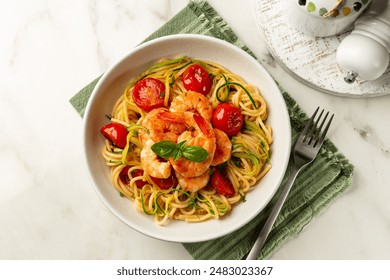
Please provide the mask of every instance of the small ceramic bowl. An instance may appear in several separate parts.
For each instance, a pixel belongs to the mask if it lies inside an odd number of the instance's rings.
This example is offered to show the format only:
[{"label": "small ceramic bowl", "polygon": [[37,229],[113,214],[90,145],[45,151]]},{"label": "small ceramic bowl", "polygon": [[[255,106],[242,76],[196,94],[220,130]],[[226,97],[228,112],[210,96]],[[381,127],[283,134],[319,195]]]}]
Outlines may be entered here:
[{"label": "small ceramic bowl", "polygon": [[368,8],[371,0],[314,0],[310,1],[306,0],[285,0],[285,13],[287,17],[287,21],[293,26],[303,32],[309,35],[319,37],[323,37],[336,35],[348,29],[360,14]]}]

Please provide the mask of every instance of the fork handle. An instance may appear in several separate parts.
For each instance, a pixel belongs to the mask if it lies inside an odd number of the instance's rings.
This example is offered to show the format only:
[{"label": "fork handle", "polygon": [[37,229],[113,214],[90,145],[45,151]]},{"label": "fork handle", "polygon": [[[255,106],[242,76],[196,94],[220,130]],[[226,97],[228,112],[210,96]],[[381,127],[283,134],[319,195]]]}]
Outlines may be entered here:
[{"label": "fork handle", "polygon": [[285,187],[277,201],[268,218],[265,223],[254,244],[246,259],[249,260],[256,260],[259,256],[265,242],[269,234],[276,219],[279,214],[282,207],[296,178],[301,168],[298,169],[294,166],[291,174],[287,182]]}]

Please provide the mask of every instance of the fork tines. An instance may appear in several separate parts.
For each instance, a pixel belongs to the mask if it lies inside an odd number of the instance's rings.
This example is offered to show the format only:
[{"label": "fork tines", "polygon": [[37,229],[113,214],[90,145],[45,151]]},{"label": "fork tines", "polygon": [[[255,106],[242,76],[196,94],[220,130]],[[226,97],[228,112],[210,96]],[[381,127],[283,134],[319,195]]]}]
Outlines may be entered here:
[{"label": "fork tines", "polygon": [[329,112],[326,112],[325,116],[319,126],[318,125],[321,119],[324,112],[324,109],[322,109],[318,117],[314,122],[314,120],[320,108],[318,106],[317,108],[313,114],[305,128],[302,133],[304,137],[303,141],[304,143],[307,139],[310,146],[313,142],[313,147],[316,147],[317,144],[323,142],[331,123],[333,119],[334,114],[332,114],[322,133],[320,134],[321,131],[329,115]]}]

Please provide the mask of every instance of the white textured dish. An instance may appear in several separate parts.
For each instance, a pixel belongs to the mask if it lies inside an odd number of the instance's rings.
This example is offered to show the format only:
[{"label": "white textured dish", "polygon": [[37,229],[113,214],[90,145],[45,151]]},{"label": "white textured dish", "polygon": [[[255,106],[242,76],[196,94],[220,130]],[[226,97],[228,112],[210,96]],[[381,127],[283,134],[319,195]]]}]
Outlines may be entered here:
[{"label": "white textured dish", "polygon": [[[160,38],[143,44],[136,48],[129,54],[107,70],[94,89],[86,109],[84,120],[84,150],[87,169],[95,189],[97,193],[104,203],[119,219],[132,228],[146,235],[163,240],[177,242],[195,242],[213,239],[227,234],[238,229],[250,221],[263,209],[273,196],[280,184],[286,169],[290,152],[291,133],[288,112],[283,98],[273,79],[257,61],[245,52],[232,44],[211,37],[199,35],[173,35]],[[175,57],[181,55],[186,55],[194,58],[214,61],[243,77],[246,81],[255,85],[261,90],[268,104],[270,111],[268,122],[273,128],[274,142],[271,147],[272,151],[271,161],[274,166],[253,190],[248,193],[246,202],[234,205],[231,214],[220,220],[211,220],[199,223],[188,223],[180,221],[172,221],[163,227],[155,224],[152,217],[136,210],[131,201],[120,196],[117,190],[112,186],[109,175],[109,167],[106,166],[100,152],[105,141],[98,130],[107,122],[106,115],[110,113],[115,102],[122,93],[128,80],[137,75],[159,59],[165,57]]]},{"label": "white textured dish", "polygon": [[290,25],[285,12],[286,3],[293,0],[253,0],[254,16],[258,30],[262,33],[268,49],[270,53],[280,65],[297,79],[309,86],[320,91],[338,96],[358,98],[375,97],[390,94],[390,65],[381,77],[372,81],[365,81],[358,78],[355,83],[349,84],[344,81],[345,71],[337,62],[336,53],[340,43],[346,36],[350,34],[350,30],[336,36],[322,37],[315,37],[307,35]]}]

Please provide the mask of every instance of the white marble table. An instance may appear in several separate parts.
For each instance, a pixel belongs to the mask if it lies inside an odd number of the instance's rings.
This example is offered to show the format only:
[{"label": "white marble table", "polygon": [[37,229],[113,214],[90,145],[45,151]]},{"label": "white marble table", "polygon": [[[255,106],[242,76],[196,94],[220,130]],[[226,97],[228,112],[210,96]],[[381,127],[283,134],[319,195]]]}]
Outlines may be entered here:
[{"label": "white marble table", "polygon": [[[100,74],[112,63],[134,47],[186,5],[187,1],[179,0],[110,1],[86,0],[75,1],[53,0],[2,1],[0,21],[0,153],[0,259],[192,259],[181,245],[152,239],[130,229],[113,216],[100,200],[92,188],[84,168],[81,145],[82,121],[68,101],[80,88]],[[252,1],[248,0],[210,0],[209,2],[226,20],[243,41],[252,49],[261,62],[301,106],[309,114],[319,104],[337,114],[328,136],[355,166],[353,187],[333,203],[326,211],[311,222],[298,237],[290,239],[272,258],[277,259],[390,259],[390,96],[365,99],[349,99],[318,92],[297,81],[282,69],[269,54],[254,21]]]}]

